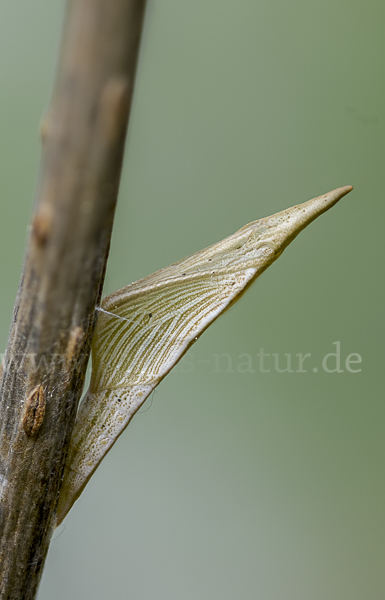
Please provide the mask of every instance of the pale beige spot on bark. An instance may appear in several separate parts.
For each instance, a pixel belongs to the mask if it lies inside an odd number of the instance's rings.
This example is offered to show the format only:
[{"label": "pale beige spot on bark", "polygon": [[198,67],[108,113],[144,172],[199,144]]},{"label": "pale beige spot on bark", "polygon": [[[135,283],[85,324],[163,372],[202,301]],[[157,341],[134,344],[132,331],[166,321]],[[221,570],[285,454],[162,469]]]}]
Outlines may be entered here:
[{"label": "pale beige spot on bark", "polygon": [[24,413],[22,422],[23,428],[27,436],[31,437],[37,434],[44,420],[45,408],[45,394],[42,385],[37,385],[30,393],[26,401],[24,409]]}]

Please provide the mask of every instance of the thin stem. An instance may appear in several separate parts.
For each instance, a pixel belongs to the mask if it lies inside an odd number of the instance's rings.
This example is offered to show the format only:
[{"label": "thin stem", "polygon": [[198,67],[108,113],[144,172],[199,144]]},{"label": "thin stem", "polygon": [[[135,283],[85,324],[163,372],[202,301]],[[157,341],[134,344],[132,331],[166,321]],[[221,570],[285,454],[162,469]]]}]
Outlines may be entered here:
[{"label": "thin stem", "polygon": [[0,391],[0,599],[27,600],[35,597],[54,524],[59,490],[77,405],[82,389],[96,317],[94,309],[100,299],[118,189],[137,58],[146,0],[71,0],[68,4],[62,47],[52,102],[42,126],[43,154],[37,193],[23,271],[17,297]]}]

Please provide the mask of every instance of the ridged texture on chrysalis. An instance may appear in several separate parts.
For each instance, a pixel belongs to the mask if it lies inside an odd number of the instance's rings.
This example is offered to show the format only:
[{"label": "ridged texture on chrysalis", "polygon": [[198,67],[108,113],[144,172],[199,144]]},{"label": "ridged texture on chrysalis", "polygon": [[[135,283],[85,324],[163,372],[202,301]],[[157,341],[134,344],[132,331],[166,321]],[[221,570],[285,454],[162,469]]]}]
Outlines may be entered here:
[{"label": "ridged texture on chrysalis", "polygon": [[80,494],[97,466],[151,392],[210,324],[242,295],[248,286],[271,264],[278,258],[288,244],[313,220],[332,206],[353,188],[347,186],[271,216],[248,224],[231,236],[216,244],[115,292],[105,299],[100,310],[92,348],[92,373],[90,387],[80,407],[71,441],[58,508],[57,520],[59,524]]}]

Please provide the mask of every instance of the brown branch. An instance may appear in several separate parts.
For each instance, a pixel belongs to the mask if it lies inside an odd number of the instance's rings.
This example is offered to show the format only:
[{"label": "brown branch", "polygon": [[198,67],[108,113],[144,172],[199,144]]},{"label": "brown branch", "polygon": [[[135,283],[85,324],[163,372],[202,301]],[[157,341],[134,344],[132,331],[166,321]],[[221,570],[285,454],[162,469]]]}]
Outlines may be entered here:
[{"label": "brown branch", "polygon": [[23,272],[16,302],[1,386],[0,423],[0,599],[29,600],[35,596],[55,520],[55,513],[66,454],[79,398],[82,389],[95,321],[94,308],[100,297],[121,170],[127,121],[131,100],[145,0],[71,0],[68,7],[62,48],[52,102],[42,127],[43,151],[41,170]]}]

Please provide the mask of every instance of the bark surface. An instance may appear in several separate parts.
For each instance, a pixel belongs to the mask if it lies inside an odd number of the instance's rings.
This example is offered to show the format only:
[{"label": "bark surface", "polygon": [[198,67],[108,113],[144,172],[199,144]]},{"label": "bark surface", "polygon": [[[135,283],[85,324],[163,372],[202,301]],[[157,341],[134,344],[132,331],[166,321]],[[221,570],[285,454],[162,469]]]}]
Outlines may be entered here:
[{"label": "bark surface", "polygon": [[0,392],[0,599],[5,600],[28,600],[35,597],[55,521],[56,509],[66,455],[85,374],[95,322],[95,306],[100,299],[118,189],[145,4],[145,0],[73,0],[68,3],[62,46],[52,101],[42,125],[42,161],[24,266],[15,306]]}]

